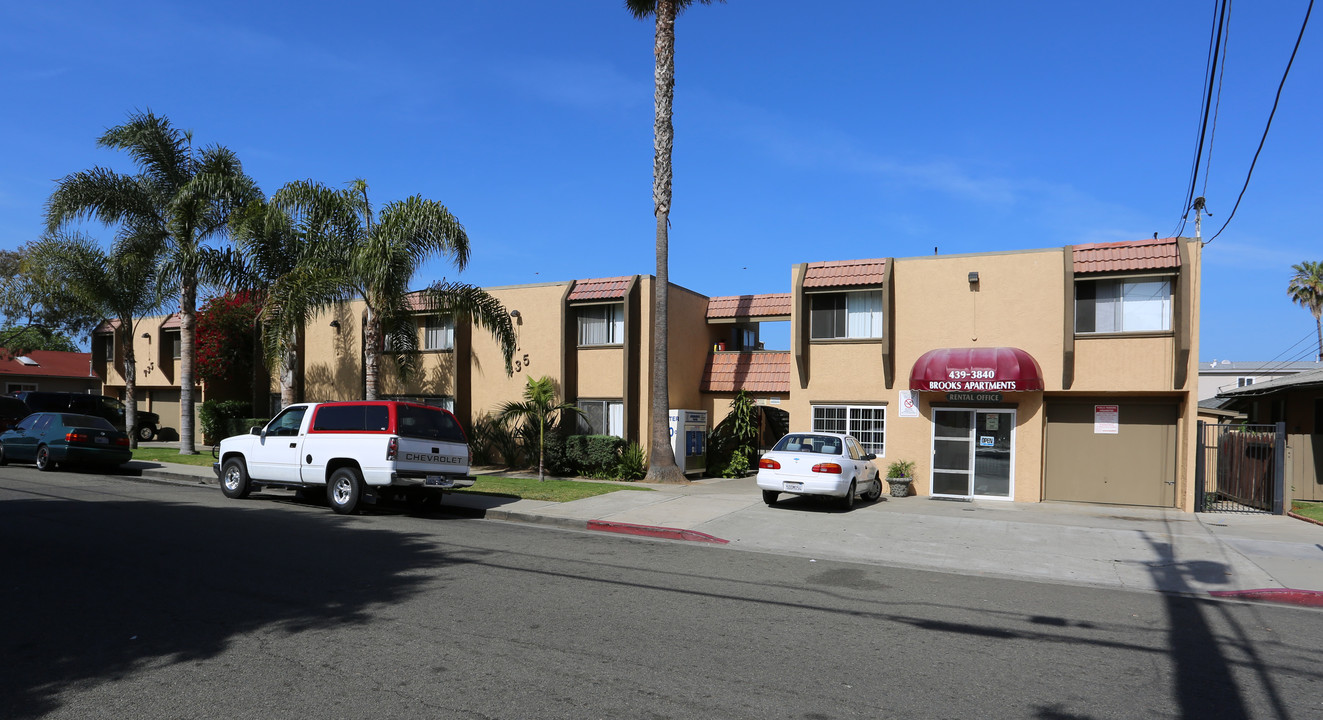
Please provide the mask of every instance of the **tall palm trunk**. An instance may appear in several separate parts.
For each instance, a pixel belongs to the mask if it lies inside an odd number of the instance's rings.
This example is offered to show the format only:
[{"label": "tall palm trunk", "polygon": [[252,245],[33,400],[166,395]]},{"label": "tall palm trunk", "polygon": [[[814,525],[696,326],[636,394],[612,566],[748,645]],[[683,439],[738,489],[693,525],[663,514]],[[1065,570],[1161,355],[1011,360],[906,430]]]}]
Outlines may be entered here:
[{"label": "tall palm trunk", "polygon": [[130,448],[135,450],[138,446],[137,426],[136,377],[136,358],[133,346],[133,329],[132,318],[120,318],[121,325],[115,335],[123,350],[124,364],[125,394],[124,400],[125,408],[125,422],[126,430],[129,436]]},{"label": "tall palm trunk", "polygon": [[365,400],[378,400],[378,374],[380,362],[381,334],[380,321],[369,307],[366,312],[364,327]]},{"label": "tall palm trunk", "polygon": [[180,454],[197,454],[194,438],[194,362],[196,299],[197,288],[195,278],[185,277],[181,283],[180,322],[181,347],[180,384]]},{"label": "tall palm trunk", "polygon": [[1315,313],[1316,323],[1316,328],[1318,336],[1318,351],[1317,360],[1323,361],[1323,313]]},{"label": "tall palm trunk", "polygon": [[672,111],[674,84],[674,37],[677,8],[675,0],[658,0],[656,5],[655,62],[654,196],[656,223],[656,257],[655,316],[653,342],[650,461],[646,480],[650,482],[685,482],[683,472],[676,464],[669,436],[668,315],[669,278],[668,263],[668,229],[671,198],[673,132]]}]

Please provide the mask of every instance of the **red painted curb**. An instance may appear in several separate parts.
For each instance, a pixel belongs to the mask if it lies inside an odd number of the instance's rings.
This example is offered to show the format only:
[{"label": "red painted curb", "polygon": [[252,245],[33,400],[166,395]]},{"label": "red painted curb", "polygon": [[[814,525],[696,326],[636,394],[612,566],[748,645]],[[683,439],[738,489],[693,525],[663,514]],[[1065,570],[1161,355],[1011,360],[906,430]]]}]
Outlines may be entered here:
[{"label": "red painted curb", "polygon": [[722,544],[727,544],[730,541],[699,532],[675,528],[640,525],[628,523],[620,523],[597,520],[589,520],[586,525],[587,529],[592,530],[650,537]]},{"label": "red painted curb", "polygon": [[1323,522],[1297,514],[1293,512],[1288,511],[1287,515],[1293,518],[1317,525],[1323,526]]},{"label": "red painted curb", "polygon": [[1315,607],[1323,607],[1323,592],[1317,591],[1299,590],[1287,588],[1268,588],[1261,589],[1230,591],[1211,591],[1210,595],[1217,597],[1251,600]]}]

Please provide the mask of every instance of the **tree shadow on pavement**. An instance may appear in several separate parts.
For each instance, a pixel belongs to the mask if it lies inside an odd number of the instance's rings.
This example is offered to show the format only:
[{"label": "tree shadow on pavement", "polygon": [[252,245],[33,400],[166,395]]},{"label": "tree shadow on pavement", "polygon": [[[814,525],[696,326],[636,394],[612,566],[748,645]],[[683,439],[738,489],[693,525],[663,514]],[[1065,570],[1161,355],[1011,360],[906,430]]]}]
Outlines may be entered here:
[{"label": "tree shadow on pavement", "polygon": [[248,506],[222,508],[143,501],[73,501],[57,498],[9,501],[0,505],[0,542],[5,550],[0,565],[0,615],[7,625],[0,640],[0,718],[37,718],[61,708],[61,693],[70,686],[86,687],[128,676],[142,667],[199,661],[222,653],[234,637],[261,629],[289,632],[370,621],[378,605],[396,603],[425,590],[429,571],[477,560],[478,551],[445,552],[415,535],[366,527],[354,519]]}]

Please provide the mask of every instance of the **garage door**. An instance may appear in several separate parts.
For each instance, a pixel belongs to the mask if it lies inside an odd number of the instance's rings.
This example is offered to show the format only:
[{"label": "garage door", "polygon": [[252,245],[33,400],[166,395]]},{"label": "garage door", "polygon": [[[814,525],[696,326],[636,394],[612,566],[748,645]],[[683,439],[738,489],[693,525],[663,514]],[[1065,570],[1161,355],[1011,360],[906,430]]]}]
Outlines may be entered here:
[{"label": "garage door", "polygon": [[1045,475],[1044,498],[1050,500],[1170,507],[1175,505],[1178,406],[1174,403],[1146,403],[1106,397],[1083,400],[1046,402]]},{"label": "garage door", "polygon": [[173,429],[177,435],[180,424],[180,390],[151,390],[151,411],[157,413],[160,417],[160,427]]}]

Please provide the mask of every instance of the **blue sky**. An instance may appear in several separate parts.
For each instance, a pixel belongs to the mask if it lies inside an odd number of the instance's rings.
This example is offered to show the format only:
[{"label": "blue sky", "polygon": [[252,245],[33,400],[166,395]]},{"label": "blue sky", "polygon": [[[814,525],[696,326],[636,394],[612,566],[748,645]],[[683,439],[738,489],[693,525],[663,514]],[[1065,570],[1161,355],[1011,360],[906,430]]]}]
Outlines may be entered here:
[{"label": "blue sky", "polygon": [[[1169,235],[1178,227],[1193,156],[1214,2],[796,3],[780,0],[735,0],[686,12],[678,24],[671,280],[706,295],[789,291],[791,264],[808,261],[1025,249]],[[54,2],[0,6],[0,75],[6,107],[0,126],[0,247],[14,248],[39,236],[44,202],[59,176],[99,164],[130,171],[126,156],[97,149],[94,139],[138,108],[165,115],[204,144],[227,144],[268,194],[290,180],[311,178],[334,186],[362,176],[378,205],[416,193],[443,202],[465,224],[473,245],[472,263],[462,275],[439,263],[417,278],[417,286],[444,276],[487,286],[652,272],[652,24],[634,20],[618,2],[255,3]],[[1201,359],[1310,359],[1314,319],[1286,298],[1291,263],[1323,259],[1318,241],[1323,63],[1317,17],[1306,35],[1246,197],[1228,229],[1205,249]],[[1236,5],[1206,194],[1211,212],[1204,237],[1221,227],[1239,192],[1305,11],[1307,0]]]}]

